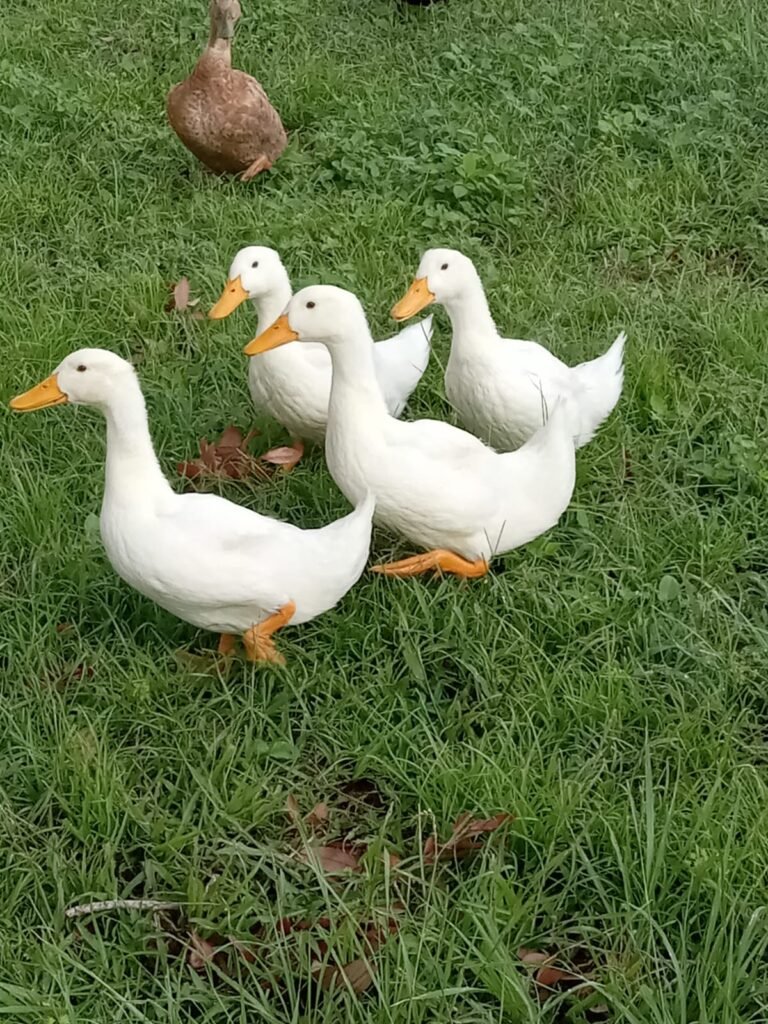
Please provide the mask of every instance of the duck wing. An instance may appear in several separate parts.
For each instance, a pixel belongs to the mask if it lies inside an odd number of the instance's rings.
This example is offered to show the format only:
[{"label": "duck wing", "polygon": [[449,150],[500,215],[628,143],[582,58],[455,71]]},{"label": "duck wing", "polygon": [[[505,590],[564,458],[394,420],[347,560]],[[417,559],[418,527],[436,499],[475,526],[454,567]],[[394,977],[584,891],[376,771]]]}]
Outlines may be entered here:
[{"label": "duck wing", "polygon": [[430,353],[430,346],[433,330],[433,319],[431,315],[422,321],[409,325],[393,337],[374,343],[374,358],[376,369],[376,374],[390,414],[396,417],[401,415],[411,394],[419,382],[428,364]]}]

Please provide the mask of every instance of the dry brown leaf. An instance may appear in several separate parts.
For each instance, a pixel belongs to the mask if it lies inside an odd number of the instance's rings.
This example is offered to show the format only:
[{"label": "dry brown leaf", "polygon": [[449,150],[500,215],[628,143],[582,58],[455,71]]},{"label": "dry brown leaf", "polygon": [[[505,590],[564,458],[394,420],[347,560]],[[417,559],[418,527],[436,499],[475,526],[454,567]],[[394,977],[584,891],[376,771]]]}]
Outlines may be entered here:
[{"label": "dry brown leaf", "polygon": [[627,484],[634,482],[634,476],[631,457],[629,452],[623,448],[624,475],[623,478],[623,482]]},{"label": "dry brown leaf", "polygon": [[188,963],[195,971],[204,971],[209,965],[213,963],[217,953],[217,945],[211,940],[202,938],[196,931],[192,930],[189,935],[189,942]]},{"label": "dry brown leaf", "polygon": [[294,825],[298,825],[301,820],[301,814],[298,802],[296,798],[293,794],[288,794],[285,805],[286,812]]},{"label": "dry brown leaf", "polygon": [[399,929],[399,922],[394,918],[390,918],[385,925],[378,925],[372,924],[365,928],[363,936],[367,945],[369,951],[373,953],[385,942],[387,938],[398,933]]},{"label": "dry brown leaf", "polygon": [[166,312],[178,311],[182,312],[187,310],[189,306],[190,288],[189,281],[186,277],[182,277],[171,289],[171,295],[165,307]]},{"label": "dry brown leaf", "polygon": [[351,987],[353,992],[360,994],[370,987],[374,979],[376,969],[374,965],[363,959],[357,959],[352,961],[343,967],[341,972]]},{"label": "dry brown leaf", "polygon": [[306,821],[309,826],[313,828],[319,827],[328,822],[329,812],[328,805],[324,802],[318,802],[306,817]]},{"label": "dry brown leaf", "polygon": [[92,679],[94,675],[94,667],[80,663],[69,663],[65,662],[53,669],[47,670],[41,673],[40,678],[41,685],[62,693],[71,683]]},{"label": "dry brown leaf", "polygon": [[451,836],[444,844],[439,844],[435,836],[429,836],[423,847],[423,858],[425,863],[433,863],[440,860],[470,856],[481,848],[480,836],[485,833],[492,833],[515,817],[507,813],[502,813],[488,819],[475,819],[468,813],[463,813],[455,822]]},{"label": "dry brown leaf", "polygon": [[356,959],[343,966],[329,965],[320,968],[317,973],[321,985],[325,990],[349,986],[355,994],[360,994],[367,990],[374,981],[376,966],[363,959]]},{"label": "dry brown leaf", "polygon": [[341,845],[322,845],[318,846],[310,845],[303,851],[299,853],[299,859],[304,863],[311,864],[330,874],[340,873],[346,871],[360,871],[360,858],[364,851],[346,849]]},{"label": "dry brown leaf", "polygon": [[308,919],[300,919],[285,917],[278,921],[276,928],[277,931],[284,935],[288,935],[295,931],[306,931],[315,926],[329,931],[331,927],[331,922],[329,918],[321,918],[314,922]]},{"label": "dry brown leaf", "polygon": [[267,481],[270,477],[269,471],[247,450],[249,444],[258,431],[252,430],[245,437],[237,427],[228,426],[223,432],[218,442],[213,444],[203,438],[199,443],[200,455],[198,459],[178,463],[177,468],[180,475],[190,480],[205,476],[238,480],[250,476],[256,476]]},{"label": "dry brown leaf", "polygon": [[552,955],[536,950],[531,949],[524,947],[520,947],[517,951],[518,958],[524,963],[533,965],[535,964],[539,965],[546,964],[553,959]]},{"label": "dry brown leaf", "polygon": [[260,456],[262,461],[273,465],[293,468],[300,460],[304,453],[304,448],[303,444],[297,444],[293,446],[282,446],[271,449]]},{"label": "dry brown leaf", "polygon": [[537,984],[546,988],[552,988],[561,983],[574,983],[581,980],[579,976],[565,970],[549,965],[540,968],[535,975],[535,980]]},{"label": "dry brown leaf", "polygon": [[253,947],[242,942],[233,936],[229,936],[229,942],[238,955],[246,962],[250,964],[255,963],[257,958],[256,953]]}]

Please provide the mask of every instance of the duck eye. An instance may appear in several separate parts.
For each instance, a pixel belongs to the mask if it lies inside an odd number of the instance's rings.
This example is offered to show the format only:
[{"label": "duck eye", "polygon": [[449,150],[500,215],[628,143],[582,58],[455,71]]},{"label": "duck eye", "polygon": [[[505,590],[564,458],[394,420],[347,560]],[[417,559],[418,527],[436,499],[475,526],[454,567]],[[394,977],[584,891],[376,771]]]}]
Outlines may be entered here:
[{"label": "duck eye", "polygon": [[84,364],[80,364],[77,368],[77,372],[85,372],[87,368]]},{"label": "duck eye", "polygon": [[448,269],[448,263],[444,263],[441,267],[441,271],[442,269],[444,271]]},{"label": "duck eye", "polygon": [[255,261],[253,261],[251,265],[253,269],[254,269],[258,268],[259,264],[257,260]]},{"label": "duck eye", "polygon": [[306,304],[306,308],[311,309],[315,308],[315,302],[313,301],[308,301]]}]

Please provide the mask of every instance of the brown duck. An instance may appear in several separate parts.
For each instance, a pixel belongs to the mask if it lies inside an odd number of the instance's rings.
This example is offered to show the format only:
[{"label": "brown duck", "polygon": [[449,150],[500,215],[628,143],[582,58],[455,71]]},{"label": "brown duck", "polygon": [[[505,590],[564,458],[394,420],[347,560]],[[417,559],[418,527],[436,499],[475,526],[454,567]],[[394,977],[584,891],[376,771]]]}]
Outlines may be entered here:
[{"label": "brown duck", "polygon": [[262,171],[269,169],[287,145],[287,137],[279,115],[273,107],[259,82],[246,73],[231,67],[231,45],[236,23],[242,17],[239,0],[210,0],[210,34],[208,44],[189,77],[171,89],[167,98],[167,114],[171,126],[184,144],[199,160],[216,173],[240,173],[244,182]]}]

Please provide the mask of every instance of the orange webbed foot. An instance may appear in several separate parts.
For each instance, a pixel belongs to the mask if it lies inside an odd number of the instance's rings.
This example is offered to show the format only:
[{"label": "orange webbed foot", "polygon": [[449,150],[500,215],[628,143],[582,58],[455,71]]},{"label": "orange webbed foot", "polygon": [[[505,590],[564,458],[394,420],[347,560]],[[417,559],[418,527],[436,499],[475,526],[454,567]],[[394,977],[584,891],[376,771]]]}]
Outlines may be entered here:
[{"label": "orange webbed foot", "polygon": [[264,661],[284,665],[286,660],[278,651],[272,638],[272,634],[289,623],[297,608],[294,602],[290,601],[262,622],[252,627],[243,634],[243,640],[249,661]]},{"label": "orange webbed foot", "polygon": [[486,575],[489,570],[489,563],[484,559],[470,561],[446,549],[436,549],[425,553],[398,561],[373,566],[371,571],[394,577],[405,578],[432,571],[438,574],[449,573],[464,578],[478,578]]}]

